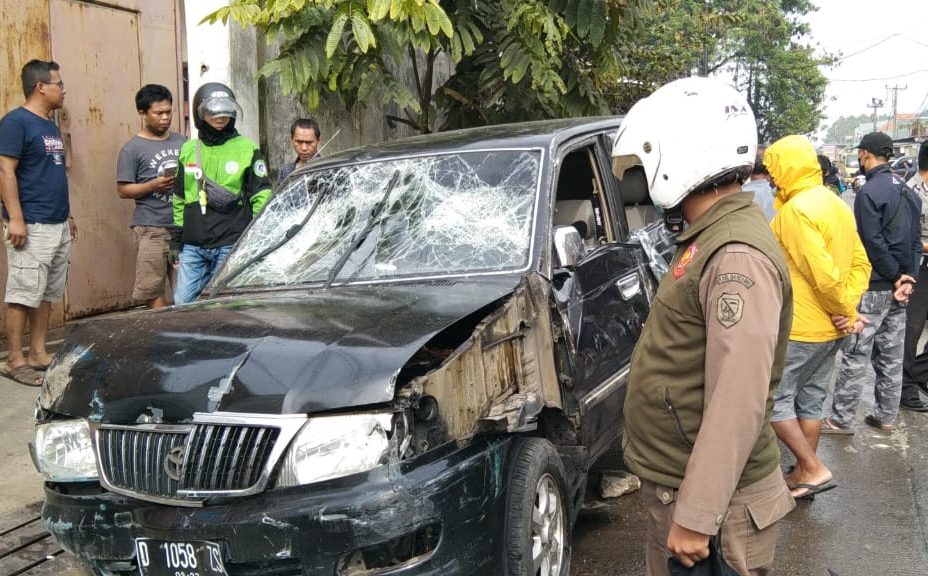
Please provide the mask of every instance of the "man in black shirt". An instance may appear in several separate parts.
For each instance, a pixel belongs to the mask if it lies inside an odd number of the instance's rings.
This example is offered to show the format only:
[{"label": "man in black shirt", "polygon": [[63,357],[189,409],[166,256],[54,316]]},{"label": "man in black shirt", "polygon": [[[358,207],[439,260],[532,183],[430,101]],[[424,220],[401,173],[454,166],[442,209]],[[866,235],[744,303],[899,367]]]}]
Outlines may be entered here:
[{"label": "man in black shirt", "polygon": [[858,158],[867,182],[856,196],[854,208],[858,231],[872,266],[868,291],[864,293],[858,310],[868,324],[861,333],[847,339],[840,371],[836,380],[831,417],[823,422],[822,433],[849,433],[865,380],[869,378],[867,366],[872,365],[876,375],[874,386],[875,401],[872,413],[865,418],[865,423],[881,430],[892,430],[899,409],[902,381],[903,348],[908,298],[915,286],[921,252],[920,227],[921,200],[901,179],[890,171],[888,161],[893,154],[893,141],[886,133],[873,132],[864,136],[858,147]]}]

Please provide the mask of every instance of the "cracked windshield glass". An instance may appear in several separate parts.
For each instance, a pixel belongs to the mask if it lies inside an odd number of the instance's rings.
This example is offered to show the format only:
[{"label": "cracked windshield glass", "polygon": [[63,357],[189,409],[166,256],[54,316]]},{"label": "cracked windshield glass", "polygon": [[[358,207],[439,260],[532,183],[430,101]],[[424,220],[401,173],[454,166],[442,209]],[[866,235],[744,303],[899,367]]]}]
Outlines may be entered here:
[{"label": "cracked windshield glass", "polygon": [[439,275],[452,275],[522,269],[528,262],[541,156],[538,150],[498,150],[435,155],[350,165],[310,172],[291,181],[287,188],[274,197],[228,259],[214,285],[220,288],[276,286],[323,281],[348,282]]}]

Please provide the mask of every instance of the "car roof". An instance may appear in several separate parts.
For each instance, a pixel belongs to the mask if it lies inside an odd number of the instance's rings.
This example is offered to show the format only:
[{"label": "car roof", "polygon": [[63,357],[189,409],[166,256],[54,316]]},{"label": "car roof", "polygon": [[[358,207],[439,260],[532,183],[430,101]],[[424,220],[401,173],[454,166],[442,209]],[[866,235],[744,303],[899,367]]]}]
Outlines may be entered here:
[{"label": "car roof", "polygon": [[330,165],[368,161],[391,157],[456,151],[517,148],[548,148],[570,138],[588,133],[594,133],[619,128],[622,117],[608,117],[576,118],[538,121],[489,126],[421,135],[346,150],[312,163],[308,170],[318,169]]}]

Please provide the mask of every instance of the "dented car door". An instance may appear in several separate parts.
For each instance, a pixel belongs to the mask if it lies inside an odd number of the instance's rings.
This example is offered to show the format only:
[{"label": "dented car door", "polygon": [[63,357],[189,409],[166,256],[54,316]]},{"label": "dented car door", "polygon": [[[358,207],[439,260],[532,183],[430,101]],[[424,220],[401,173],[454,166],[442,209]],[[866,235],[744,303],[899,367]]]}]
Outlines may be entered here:
[{"label": "dented car door", "polygon": [[[639,336],[648,312],[648,301],[639,265],[638,249],[632,245],[610,244],[594,250],[580,262],[561,292],[563,312],[567,319],[571,369],[570,385],[581,416],[583,441],[593,455],[600,453],[621,428],[621,423],[616,423],[616,416],[622,413],[622,405],[632,351]],[[613,434],[604,434],[603,428],[616,427]]]}]

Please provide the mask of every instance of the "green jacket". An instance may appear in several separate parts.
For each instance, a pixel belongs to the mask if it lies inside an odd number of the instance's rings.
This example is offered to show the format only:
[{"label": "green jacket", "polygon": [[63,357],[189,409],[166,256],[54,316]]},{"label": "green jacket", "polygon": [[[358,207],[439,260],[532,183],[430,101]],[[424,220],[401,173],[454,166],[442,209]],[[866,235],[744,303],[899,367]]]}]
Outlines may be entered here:
[{"label": "green jacket", "polygon": [[[175,226],[183,228],[183,242],[209,249],[234,244],[251,221],[263,208],[270,198],[271,190],[266,164],[256,144],[244,136],[236,136],[218,146],[207,146],[199,140],[190,140],[184,143],[180,150],[178,174],[176,179],[172,201]],[[207,206],[204,214],[200,202],[200,182],[197,178],[197,172],[219,184],[240,199],[221,211]],[[202,167],[198,161],[196,148],[199,142]]]},{"label": "green jacket", "polygon": [[[677,238],[678,247],[670,270],[662,280],[643,331],[633,355],[625,406],[626,422],[624,442],[625,460],[632,472],[655,483],[676,488],[680,487],[703,417],[705,384],[706,316],[699,299],[700,278],[707,263],[720,248],[731,243],[747,244],[765,254],[777,270],[782,283],[783,305],[779,313],[779,325],[766,405],[765,420],[769,421],[773,405],[773,394],[782,374],[792,315],[792,294],[788,271],[779,247],[759,209],[754,208],[750,194],[735,194],[718,202]],[[780,464],[776,436],[766,421],[741,473],[737,486],[745,487],[768,476]],[[733,412],[740,406],[730,406]]]}]

